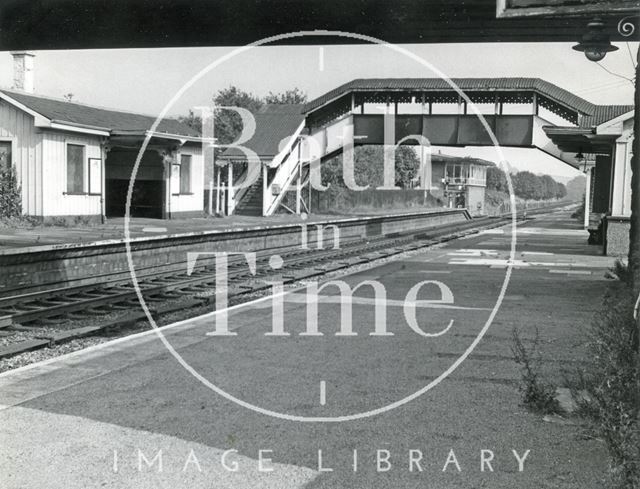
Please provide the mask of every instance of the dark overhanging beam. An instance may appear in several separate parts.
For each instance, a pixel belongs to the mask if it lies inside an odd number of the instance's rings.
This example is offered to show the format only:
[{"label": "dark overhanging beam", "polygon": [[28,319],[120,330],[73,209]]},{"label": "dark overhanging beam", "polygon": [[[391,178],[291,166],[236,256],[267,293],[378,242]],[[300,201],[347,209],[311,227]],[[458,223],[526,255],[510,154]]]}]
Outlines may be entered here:
[{"label": "dark overhanging beam", "polygon": [[[0,4],[0,50],[27,49],[46,49],[203,46],[239,46],[282,33],[305,30],[327,30],[351,32],[375,37],[394,43],[526,42],[575,42],[579,40],[589,17],[570,18],[566,17],[496,19],[496,0],[304,0],[110,0],[42,0],[27,3],[22,0],[3,0]],[[349,44],[363,42],[348,38],[328,37],[304,37],[282,42],[290,44]],[[638,32],[630,38],[622,38],[615,30],[620,14],[603,18],[611,31],[613,41],[631,41],[640,39]]]}]

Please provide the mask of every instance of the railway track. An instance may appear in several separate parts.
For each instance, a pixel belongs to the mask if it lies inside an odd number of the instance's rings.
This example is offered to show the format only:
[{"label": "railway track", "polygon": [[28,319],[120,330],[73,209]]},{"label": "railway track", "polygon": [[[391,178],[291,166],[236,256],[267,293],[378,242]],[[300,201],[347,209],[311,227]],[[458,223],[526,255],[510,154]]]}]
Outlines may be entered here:
[{"label": "railway track", "polygon": [[[276,277],[285,284],[425,247],[506,224],[512,217],[506,217],[483,218],[450,225],[402,234],[346,243],[338,249],[305,249],[297,248],[278,250],[284,264],[281,269],[273,270],[269,265],[269,259],[275,251],[267,250],[256,253],[257,263],[255,273],[251,273],[243,257],[229,256],[227,283],[229,297],[237,297],[272,287],[268,282]],[[100,284],[67,287],[62,286],[43,291],[21,294],[0,298],[0,326],[7,333],[13,330],[21,331],[44,326],[52,326],[72,320],[92,319],[116,310],[139,311],[139,305],[135,288],[131,282],[123,283],[122,279],[111,281],[107,280]],[[168,271],[157,270],[154,274],[139,278],[139,284],[143,297],[151,304],[170,300],[196,296],[200,298],[193,305],[205,305],[213,301],[213,292],[216,286],[215,265],[212,258],[196,264],[192,273],[187,273],[186,262],[183,271],[176,271],[175,265]],[[527,211],[528,216],[551,211],[560,205]],[[84,329],[87,336],[110,327],[108,320],[102,327]],[[0,350],[0,358],[20,353],[20,348],[14,348],[3,354]],[[60,336],[64,339],[79,337],[73,333]],[[30,346],[47,346],[46,340]],[[173,312],[159,310],[154,312]]]}]

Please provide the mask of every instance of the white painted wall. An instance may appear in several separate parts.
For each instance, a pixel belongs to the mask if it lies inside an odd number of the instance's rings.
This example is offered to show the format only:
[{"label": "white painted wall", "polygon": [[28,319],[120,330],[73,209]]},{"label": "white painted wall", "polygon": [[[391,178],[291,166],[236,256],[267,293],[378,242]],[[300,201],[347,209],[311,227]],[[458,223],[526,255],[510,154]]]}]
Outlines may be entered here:
[{"label": "white painted wall", "polygon": [[633,119],[629,119],[623,122],[622,134],[616,141],[615,146],[613,184],[611,197],[612,201],[612,216],[630,216],[631,212],[631,162],[633,135]]},{"label": "white painted wall", "polygon": [[84,177],[84,190],[88,193],[88,158],[101,158],[101,137],[57,131],[42,130],[43,191],[43,216],[101,215],[101,195],[66,195],[67,186],[66,149],[66,144],[77,144],[85,147],[84,162],[85,166]]},{"label": "white painted wall", "polygon": [[43,198],[42,189],[43,183],[41,146],[42,142],[42,135],[34,128],[34,118],[25,112],[16,108],[5,101],[0,100],[0,140],[12,142],[12,159],[22,191],[22,208],[24,214],[39,216],[43,215]]},{"label": "white painted wall", "polygon": [[[181,154],[191,155],[192,166],[191,171],[191,195],[174,195],[179,189],[170,188],[171,197],[170,208],[170,213],[199,211],[203,211],[204,187],[205,187],[204,176],[204,163],[201,145],[194,143],[186,143],[181,149],[178,154],[178,159]],[[170,178],[169,183],[170,186],[175,186],[179,180]],[[172,172],[174,167],[172,166]]]}]

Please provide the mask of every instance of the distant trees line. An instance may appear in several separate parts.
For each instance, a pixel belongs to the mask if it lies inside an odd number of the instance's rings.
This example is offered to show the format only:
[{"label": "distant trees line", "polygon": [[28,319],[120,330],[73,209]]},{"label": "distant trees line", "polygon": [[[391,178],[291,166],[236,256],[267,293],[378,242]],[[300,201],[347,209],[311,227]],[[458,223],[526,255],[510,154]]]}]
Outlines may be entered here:
[{"label": "distant trees line", "polygon": [[[511,175],[511,180],[514,193],[517,197],[528,200],[536,200],[561,199],[567,197],[567,189],[565,185],[556,181],[550,175],[543,175],[539,176],[527,171],[522,171]],[[509,191],[505,172],[497,167],[487,167],[487,189],[508,193]]]}]

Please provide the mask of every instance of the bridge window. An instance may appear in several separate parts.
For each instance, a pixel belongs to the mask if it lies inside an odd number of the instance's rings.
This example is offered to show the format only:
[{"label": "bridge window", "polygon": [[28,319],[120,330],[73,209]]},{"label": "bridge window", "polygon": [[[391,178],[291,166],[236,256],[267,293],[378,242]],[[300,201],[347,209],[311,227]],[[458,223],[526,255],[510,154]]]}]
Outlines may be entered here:
[{"label": "bridge window", "polygon": [[[432,103],[432,114],[458,114],[458,107],[457,103]],[[462,112],[462,106],[461,108],[461,114]]]},{"label": "bridge window", "polygon": [[528,103],[524,104],[508,103],[505,102],[503,105],[503,115],[531,115],[533,112],[533,108],[532,104]]},{"label": "bridge window", "polygon": [[[495,114],[495,103],[474,103],[476,109],[480,114],[491,115]],[[470,104],[467,109],[467,115],[474,115],[476,114]]]}]

